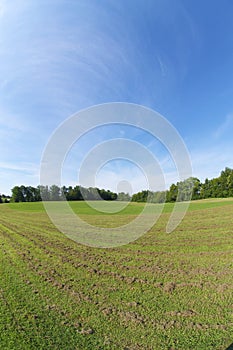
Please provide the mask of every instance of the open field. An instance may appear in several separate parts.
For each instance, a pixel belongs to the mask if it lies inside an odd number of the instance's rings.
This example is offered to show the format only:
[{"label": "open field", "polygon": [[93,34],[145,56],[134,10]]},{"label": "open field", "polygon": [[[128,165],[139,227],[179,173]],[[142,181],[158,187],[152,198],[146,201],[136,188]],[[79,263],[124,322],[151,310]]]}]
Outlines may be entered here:
[{"label": "open field", "polygon": [[[67,350],[104,349],[129,350],[145,349],[164,350],[197,349],[226,349],[233,341],[233,198],[221,200],[206,200],[192,202],[188,212],[179,227],[171,234],[165,234],[166,224],[173,204],[166,204],[158,223],[145,235],[135,242],[121,247],[108,249],[92,248],[80,245],[68,239],[53,226],[43,208],[42,203],[0,204],[0,349],[62,349]],[[71,207],[84,219],[94,224],[114,225],[132,220],[142,210],[142,204],[131,204],[119,214],[111,215],[102,215],[89,208],[84,202],[72,202]]]}]

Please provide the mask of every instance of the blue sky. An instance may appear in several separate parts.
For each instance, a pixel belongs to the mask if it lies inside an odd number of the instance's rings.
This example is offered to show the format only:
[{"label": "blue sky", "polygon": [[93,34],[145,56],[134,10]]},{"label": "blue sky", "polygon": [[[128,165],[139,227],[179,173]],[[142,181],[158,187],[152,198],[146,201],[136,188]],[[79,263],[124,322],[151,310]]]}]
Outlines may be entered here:
[{"label": "blue sky", "polygon": [[[233,23],[232,19],[233,3],[225,0],[221,1],[124,0],[74,0],[40,1],[18,0],[10,1],[0,0],[0,134],[1,138],[0,179],[0,192],[8,194],[13,186],[22,184],[31,185],[39,185],[39,173],[41,156],[51,134],[66,118],[80,110],[96,104],[119,101],[140,104],[156,110],[173,124],[184,140],[190,153],[193,167],[193,175],[203,179],[217,176],[225,166],[233,167],[232,149],[233,143]],[[75,185],[80,159],[95,143],[109,139],[111,135],[127,135],[131,140],[135,138],[156,154],[167,177],[166,181],[167,185],[178,180],[163,147],[146,135],[130,130],[116,128],[111,130],[98,130],[75,146],[67,157],[64,167],[64,183]],[[115,190],[117,181],[131,179],[134,192],[146,186],[142,173],[131,164],[117,160],[104,166],[97,180],[97,186]]]}]

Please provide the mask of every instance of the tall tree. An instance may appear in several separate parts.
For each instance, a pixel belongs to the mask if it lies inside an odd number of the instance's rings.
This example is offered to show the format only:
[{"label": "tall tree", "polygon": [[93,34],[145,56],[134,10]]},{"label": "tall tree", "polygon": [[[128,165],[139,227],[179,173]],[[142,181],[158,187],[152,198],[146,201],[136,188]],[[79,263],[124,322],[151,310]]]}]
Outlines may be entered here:
[{"label": "tall tree", "polygon": [[40,197],[41,197],[43,201],[49,201],[50,199],[50,194],[48,186],[39,185],[38,187],[40,195]]},{"label": "tall tree", "polygon": [[61,191],[59,187],[56,185],[52,185],[49,190],[50,190],[50,200],[53,201],[59,201],[61,199],[60,192]]},{"label": "tall tree", "polygon": [[168,202],[172,202],[176,201],[178,193],[178,185],[172,184],[167,192],[166,201]]},{"label": "tall tree", "polygon": [[12,189],[12,201],[15,202],[24,202],[25,200],[23,195],[21,186],[14,186]]}]

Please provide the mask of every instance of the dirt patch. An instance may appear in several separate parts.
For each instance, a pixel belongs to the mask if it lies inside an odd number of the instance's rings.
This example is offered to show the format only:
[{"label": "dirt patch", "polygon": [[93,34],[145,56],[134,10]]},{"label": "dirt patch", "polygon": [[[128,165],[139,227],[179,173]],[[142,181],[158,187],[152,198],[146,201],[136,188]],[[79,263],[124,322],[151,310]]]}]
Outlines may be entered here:
[{"label": "dirt patch", "polygon": [[197,315],[197,313],[193,310],[186,310],[184,311],[172,311],[167,313],[167,315],[174,317],[180,316],[183,317],[191,317]]},{"label": "dirt patch", "polygon": [[171,293],[175,290],[177,286],[175,282],[169,282],[165,284],[164,284],[163,288],[164,292]]},{"label": "dirt patch", "polygon": [[123,311],[119,313],[120,318],[126,323],[132,322],[137,324],[144,325],[145,323],[145,319],[140,315],[135,312],[127,311]]}]

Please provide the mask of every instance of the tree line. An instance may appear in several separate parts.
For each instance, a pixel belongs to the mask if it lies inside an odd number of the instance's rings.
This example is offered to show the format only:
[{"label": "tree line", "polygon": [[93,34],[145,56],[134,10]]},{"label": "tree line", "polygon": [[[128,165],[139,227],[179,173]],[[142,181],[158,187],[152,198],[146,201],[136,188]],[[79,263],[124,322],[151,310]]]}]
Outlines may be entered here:
[{"label": "tree line", "polygon": [[146,202],[146,201],[158,203],[167,202],[184,201],[190,199],[190,191],[192,200],[211,198],[222,198],[233,197],[233,169],[226,167],[221,173],[219,177],[211,179],[207,179],[202,183],[198,178],[194,177],[176,183],[171,185],[167,191],[162,191],[152,192],[147,190],[143,191],[137,193],[132,196],[132,201],[139,202]]},{"label": "tree line", "polygon": [[198,178],[194,177],[172,184],[168,190],[164,191],[159,191],[153,192],[148,190],[144,190],[132,195],[132,197],[127,193],[122,192],[118,194],[108,190],[90,187],[91,188],[86,188],[79,186],[60,187],[56,185],[48,186],[38,186],[36,187],[20,185],[22,186],[15,186],[12,190],[11,202],[35,202],[44,200],[47,201],[56,201],[65,199],[69,201],[82,200],[115,200],[139,202],[145,202],[147,201],[155,203],[182,201],[189,200],[191,191],[191,200],[210,198],[220,198],[233,197],[233,169],[226,167],[221,173],[219,177],[211,179],[207,179],[202,183]]},{"label": "tree line", "polygon": [[39,186],[35,187],[22,185],[20,186],[16,186],[12,189],[12,193],[11,202],[34,202],[43,201],[59,201],[65,199],[69,201],[86,200],[117,200],[117,194],[108,190],[101,189],[95,188],[86,188],[79,186],[72,187],[72,186],[67,187],[65,186],[60,187],[56,185],[48,186]]}]

